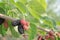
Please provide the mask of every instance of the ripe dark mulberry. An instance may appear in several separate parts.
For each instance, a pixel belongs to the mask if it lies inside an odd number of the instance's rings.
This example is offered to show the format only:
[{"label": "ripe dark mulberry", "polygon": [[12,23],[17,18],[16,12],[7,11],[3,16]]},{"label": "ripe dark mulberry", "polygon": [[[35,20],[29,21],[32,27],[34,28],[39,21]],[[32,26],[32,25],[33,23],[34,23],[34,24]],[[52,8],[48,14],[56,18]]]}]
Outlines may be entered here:
[{"label": "ripe dark mulberry", "polygon": [[0,19],[0,25],[6,20],[2,18],[1,18]]},{"label": "ripe dark mulberry", "polygon": [[15,20],[17,21],[13,21],[12,24],[14,26],[15,26],[19,25],[19,20]]},{"label": "ripe dark mulberry", "polygon": [[18,31],[20,34],[24,34],[24,29],[22,25],[18,25]]}]

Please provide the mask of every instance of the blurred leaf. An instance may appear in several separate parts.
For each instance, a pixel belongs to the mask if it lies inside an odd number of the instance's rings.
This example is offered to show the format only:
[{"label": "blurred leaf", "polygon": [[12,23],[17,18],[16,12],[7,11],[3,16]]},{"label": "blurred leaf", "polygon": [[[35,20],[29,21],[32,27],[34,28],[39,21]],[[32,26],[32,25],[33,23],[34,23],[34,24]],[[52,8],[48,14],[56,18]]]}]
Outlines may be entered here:
[{"label": "blurred leaf", "polygon": [[19,10],[23,13],[24,13],[28,12],[26,10],[26,8],[22,3],[18,2],[17,1],[16,5]]},{"label": "blurred leaf", "polygon": [[4,14],[6,14],[9,9],[10,8],[11,8],[8,3],[2,2],[0,2],[0,12]]},{"label": "blurred leaf", "polygon": [[0,7],[0,13],[5,14],[5,10],[4,9]]},{"label": "blurred leaf", "polygon": [[3,37],[4,35],[5,37],[7,29],[3,27],[5,26],[1,25],[0,26],[0,35],[1,33]]},{"label": "blurred leaf", "polygon": [[9,25],[10,29],[11,32],[14,37],[19,37],[18,31],[17,33],[11,23],[11,21],[9,21]]},{"label": "blurred leaf", "polygon": [[40,16],[36,13],[38,12],[36,12],[29,7],[28,8],[28,9],[31,15],[35,18],[39,20],[40,18]]},{"label": "blurred leaf", "polygon": [[47,6],[46,0],[35,0],[38,1],[41,6],[46,10]]},{"label": "blurred leaf", "polygon": [[56,25],[60,25],[60,21],[55,22],[58,24]]},{"label": "blurred leaf", "polygon": [[58,37],[58,40],[60,40],[60,37]]},{"label": "blurred leaf", "polygon": [[27,2],[27,0],[19,0],[21,3],[26,4]]},{"label": "blurred leaf", "polygon": [[5,8],[5,4],[7,3],[1,2],[0,3],[0,7],[4,9]]},{"label": "blurred leaf", "polygon": [[10,0],[10,2],[14,5],[24,14],[27,12],[26,9],[26,7],[20,2],[14,2],[14,0]]},{"label": "blurred leaf", "polygon": [[28,4],[28,6],[32,8],[34,11],[38,12],[39,15],[45,12],[46,10],[47,5],[45,5],[45,1],[44,0],[40,0],[38,3],[38,0],[31,0]]},{"label": "blurred leaf", "polygon": [[56,36],[55,35],[55,40],[60,40],[60,37]]},{"label": "blurred leaf", "polygon": [[54,19],[47,17],[43,17],[40,19],[44,22],[42,24],[40,24],[46,28],[50,28],[54,29],[55,28],[56,30],[56,23]]},{"label": "blurred leaf", "polygon": [[43,36],[47,33],[45,31],[39,29],[38,32],[41,33],[39,34]]},{"label": "blurred leaf", "polygon": [[29,34],[29,39],[27,40],[33,40],[37,33],[37,29],[35,24],[31,23],[30,28],[31,26]]}]

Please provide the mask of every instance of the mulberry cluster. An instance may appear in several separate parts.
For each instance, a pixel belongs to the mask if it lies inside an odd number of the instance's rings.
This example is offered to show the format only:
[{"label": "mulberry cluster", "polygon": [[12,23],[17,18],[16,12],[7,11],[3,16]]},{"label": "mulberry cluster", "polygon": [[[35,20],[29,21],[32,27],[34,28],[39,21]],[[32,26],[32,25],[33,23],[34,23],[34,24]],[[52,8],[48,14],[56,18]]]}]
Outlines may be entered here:
[{"label": "mulberry cluster", "polygon": [[15,20],[17,21],[13,21],[12,24],[14,26],[18,26],[18,31],[20,34],[24,34],[24,30],[27,30],[28,28],[29,23],[24,20]]}]

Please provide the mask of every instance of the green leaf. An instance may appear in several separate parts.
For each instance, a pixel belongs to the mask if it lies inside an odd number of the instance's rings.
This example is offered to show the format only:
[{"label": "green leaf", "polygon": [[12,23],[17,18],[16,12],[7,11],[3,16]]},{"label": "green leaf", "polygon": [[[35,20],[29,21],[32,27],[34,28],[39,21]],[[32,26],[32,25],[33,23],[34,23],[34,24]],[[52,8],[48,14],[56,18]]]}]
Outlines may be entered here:
[{"label": "green leaf", "polygon": [[55,28],[56,30],[56,23],[54,19],[47,17],[43,17],[40,19],[44,22],[40,25],[45,26],[45,28],[50,28],[54,29]]},{"label": "green leaf", "polygon": [[30,27],[31,27],[29,32],[29,36],[28,40],[33,40],[37,33],[37,29],[35,24],[31,23]]},{"label": "green leaf", "polygon": [[11,21],[9,21],[9,25],[10,29],[11,32],[14,37],[19,37],[18,31],[17,33],[11,23]]},{"label": "green leaf", "polygon": [[0,7],[4,9],[5,8],[5,4],[7,3],[1,2],[0,3]]},{"label": "green leaf", "polygon": [[28,9],[31,15],[35,18],[39,20],[40,18],[40,16],[36,13],[38,12],[36,12],[29,7],[28,8]]},{"label": "green leaf", "polygon": [[60,37],[56,36],[55,35],[55,40],[60,40]]},{"label": "green leaf", "polygon": [[27,0],[19,0],[21,3],[26,4],[27,2]]},{"label": "green leaf", "polygon": [[6,27],[5,29],[3,23],[1,26],[0,24],[0,34],[2,34],[2,36],[5,36],[7,31]]},{"label": "green leaf", "polygon": [[22,13],[26,13],[26,11],[27,13],[26,8],[22,3],[18,2],[17,1],[16,6]]},{"label": "green leaf", "polygon": [[[30,7],[37,12],[39,13],[37,14],[41,15],[42,12],[43,14],[46,10],[46,8],[44,8],[44,4],[46,6],[44,2],[46,1],[42,2],[44,1],[40,1],[40,2],[39,4],[38,0],[31,0],[28,4],[29,8]],[[43,5],[43,6],[42,7],[42,5]]]},{"label": "green leaf", "polygon": [[15,4],[14,0],[11,0],[9,1],[13,4]]},{"label": "green leaf", "polygon": [[46,0],[36,0],[46,11],[47,5]]},{"label": "green leaf", "polygon": [[42,36],[46,35],[46,32],[42,30],[38,30],[38,31]]},{"label": "green leaf", "polygon": [[60,37],[58,37],[58,40],[60,40]]},{"label": "green leaf", "polygon": [[1,14],[5,14],[5,10],[4,9],[0,7],[0,12]]},{"label": "green leaf", "polygon": [[26,7],[22,4],[24,3],[18,2],[14,2],[14,0],[10,0],[10,2],[14,5],[24,14],[27,12],[26,9]]},{"label": "green leaf", "polygon": [[58,24],[56,25],[60,25],[60,21],[55,22]]}]

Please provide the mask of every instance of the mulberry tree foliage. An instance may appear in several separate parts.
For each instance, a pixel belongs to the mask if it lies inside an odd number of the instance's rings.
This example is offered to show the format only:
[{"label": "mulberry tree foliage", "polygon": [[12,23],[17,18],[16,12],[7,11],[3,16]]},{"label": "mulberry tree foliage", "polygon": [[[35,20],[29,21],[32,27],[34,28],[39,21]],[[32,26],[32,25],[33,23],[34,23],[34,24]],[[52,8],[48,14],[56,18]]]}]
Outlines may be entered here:
[{"label": "mulberry tree foliage", "polygon": [[[0,14],[5,14],[3,15],[9,16],[13,18],[20,19],[24,19],[30,22],[29,30],[25,31],[25,33],[29,35],[28,40],[32,40],[37,36],[38,32],[42,35],[45,35],[46,33],[44,31],[37,29],[37,26],[48,29],[51,29],[56,30],[56,24],[57,26],[56,22],[52,17],[48,16],[46,11],[47,9],[47,5],[46,0],[1,0],[0,3]],[[12,36],[17,37],[21,36],[20,35],[14,28],[12,25],[10,19],[8,22],[8,28],[6,30],[6,27],[5,29],[3,25],[4,24],[0,25],[0,34],[2,34],[2,36],[5,36],[7,31],[8,31],[8,29],[11,31]]]}]

